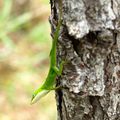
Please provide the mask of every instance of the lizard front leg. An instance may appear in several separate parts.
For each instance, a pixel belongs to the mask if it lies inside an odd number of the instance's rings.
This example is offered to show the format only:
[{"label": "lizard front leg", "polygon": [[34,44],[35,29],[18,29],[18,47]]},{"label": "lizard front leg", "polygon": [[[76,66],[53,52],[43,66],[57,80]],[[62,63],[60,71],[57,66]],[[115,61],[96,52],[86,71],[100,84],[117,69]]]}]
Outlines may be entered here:
[{"label": "lizard front leg", "polygon": [[53,68],[57,75],[60,76],[61,76],[63,69],[63,67],[65,63],[65,61],[62,61],[60,64],[59,68],[55,66]]}]

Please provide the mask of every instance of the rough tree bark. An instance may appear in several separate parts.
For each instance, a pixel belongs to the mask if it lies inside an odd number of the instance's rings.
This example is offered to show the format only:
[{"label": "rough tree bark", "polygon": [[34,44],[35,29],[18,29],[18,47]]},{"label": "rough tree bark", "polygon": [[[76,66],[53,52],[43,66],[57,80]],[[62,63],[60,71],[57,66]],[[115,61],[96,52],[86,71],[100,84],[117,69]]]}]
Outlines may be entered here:
[{"label": "rough tree bark", "polygon": [[[57,54],[58,58],[58,65],[62,58],[67,60],[66,66],[65,64],[64,68],[62,77],[59,77],[57,83],[65,88],[55,92],[56,96],[58,112],[58,120],[120,120],[120,0],[62,0],[63,22],[60,34]],[[59,0],[51,0],[51,14],[50,21],[52,25],[52,34],[55,28],[55,21],[57,21],[59,16]]]}]

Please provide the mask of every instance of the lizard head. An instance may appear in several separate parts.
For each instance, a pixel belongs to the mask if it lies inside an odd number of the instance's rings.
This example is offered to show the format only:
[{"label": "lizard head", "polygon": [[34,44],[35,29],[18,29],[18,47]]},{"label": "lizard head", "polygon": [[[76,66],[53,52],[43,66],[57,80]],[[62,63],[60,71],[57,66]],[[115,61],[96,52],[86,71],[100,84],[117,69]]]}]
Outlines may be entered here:
[{"label": "lizard head", "polygon": [[32,104],[34,104],[35,103],[48,93],[50,90],[46,90],[42,89],[38,91],[38,90],[35,91],[32,96],[31,103]]}]

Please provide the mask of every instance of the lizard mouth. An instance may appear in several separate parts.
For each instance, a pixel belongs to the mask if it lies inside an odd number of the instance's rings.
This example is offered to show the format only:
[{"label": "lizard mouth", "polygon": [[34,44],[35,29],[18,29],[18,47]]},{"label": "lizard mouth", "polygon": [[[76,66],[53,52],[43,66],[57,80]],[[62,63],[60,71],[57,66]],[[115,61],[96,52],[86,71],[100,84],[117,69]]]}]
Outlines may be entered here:
[{"label": "lizard mouth", "polygon": [[32,99],[31,100],[31,104],[33,104],[37,102],[39,100],[44,96],[50,92],[50,90],[42,90],[42,91],[37,94],[38,95],[33,95]]}]

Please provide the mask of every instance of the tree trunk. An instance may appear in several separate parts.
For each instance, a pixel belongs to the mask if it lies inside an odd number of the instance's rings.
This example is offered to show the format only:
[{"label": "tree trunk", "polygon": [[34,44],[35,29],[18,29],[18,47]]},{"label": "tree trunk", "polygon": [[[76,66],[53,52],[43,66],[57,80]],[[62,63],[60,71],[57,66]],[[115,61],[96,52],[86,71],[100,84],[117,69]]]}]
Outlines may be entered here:
[{"label": "tree trunk", "polygon": [[[64,65],[64,69],[61,77],[58,77],[57,84],[65,87],[56,92],[56,96],[58,113],[58,120],[120,120],[120,0],[62,0],[62,8],[63,16],[62,14],[63,23],[62,23],[57,52],[58,60],[58,65],[63,58],[68,62]],[[54,31],[56,22],[52,21],[58,21],[59,11],[59,0],[51,0],[51,19],[50,19],[52,26],[52,34]]]}]

